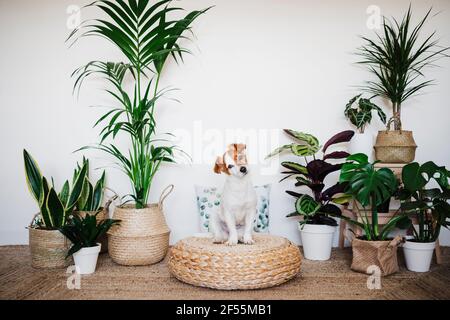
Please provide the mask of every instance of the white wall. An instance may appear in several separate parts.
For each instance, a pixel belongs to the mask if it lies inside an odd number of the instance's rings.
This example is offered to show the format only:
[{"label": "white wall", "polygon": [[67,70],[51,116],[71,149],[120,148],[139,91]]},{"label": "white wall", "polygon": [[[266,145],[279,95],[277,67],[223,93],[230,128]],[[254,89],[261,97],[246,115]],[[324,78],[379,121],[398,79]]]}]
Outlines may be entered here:
[{"label": "white wall", "polygon": [[[226,129],[250,128],[262,133],[275,129],[292,128],[315,134],[323,141],[334,133],[350,128],[343,116],[344,105],[356,91],[352,87],[367,79],[368,73],[354,66],[355,56],[351,54],[361,43],[358,35],[374,35],[366,26],[366,9],[373,1],[342,0],[312,1],[204,0],[200,1],[184,0],[181,4],[188,9],[200,8],[215,4],[215,8],[199,19],[194,28],[198,38],[192,46],[195,56],[187,57],[182,67],[170,62],[163,79],[163,85],[172,85],[182,90],[175,95],[184,103],[163,102],[158,113],[160,132],[184,130],[193,134],[196,121],[202,121],[203,130],[216,129],[223,134]],[[107,43],[98,39],[85,40],[69,50],[64,41],[68,34],[66,9],[71,4],[85,4],[91,1],[71,0],[0,0],[0,71],[0,124],[1,142],[0,244],[27,244],[27,232],[25,228],[37,210],[25,184],[21,152],[25,147],[34,155],[46,176],[52,175],[59,184],[71,175],[72,168],[81,155],[71,153],[77,148],[97,141],[97,131],[91,128],[100,111],[88,105],[106,104],[111,101],[98,90],[104,85],[99,81],[89,82],[78,101],[71,96],[72,81],[69,77],[73,69],[93,59],[120,59],[120,55]],[[437,85],[426,90],[426,94],[410,100],[404,107],[404,127],[414,131],[418,146],[417,161],[433,160],[439,164],[450,167],[449,144],[450,59],[441,62],[441,67],[428,72],[429,76],[437,79]],[[222,184],[224,177],[212,174],[212,159],[205,159],[203,164],[165,166],[155,180],[151,200],[156,201],[161,190],[170,183],[176,184],[176,192],[167,201],[165,208],[168,222],[172,231],[172,242],[196,232],[198,223],[193,184]],[[253,170],[255,184],[273,183],[271,214],[271,231],[297,242],[299,238],[295,222],[284,217],[292,208],[292,200],[283,192],[292,182],[277,184],[281,175],[262,175],[258,163]],[[415,17],[421,17],[430,6],[443,12],[432,20],[426,30],[437,29],[444,44],[450,44],[450,1],[446,0],[412,1]],[[393,1],[379,0],[374,3],[381,8],[383,14],[400,17],[407,8],[410,0]],[[123,194],[129,193],[129,182],[117,171],[108,168],[108,185]],[[95,166],[102,166],[110,162],[105,155],[93,151],[87,154]],[[449,232],[442,232],[442,244],[450,245]],[[198,147],[201,136],[205,145],[211,137],[200,135],[194,141]],[[215,142],[222,149],[227,141],[219,141]],[[372,133],[381,128],[378,124],[373,126]],[[286,138],[280,134],[279,143],[285,142]],[[260,138],[259,145],[270,144]]]}]

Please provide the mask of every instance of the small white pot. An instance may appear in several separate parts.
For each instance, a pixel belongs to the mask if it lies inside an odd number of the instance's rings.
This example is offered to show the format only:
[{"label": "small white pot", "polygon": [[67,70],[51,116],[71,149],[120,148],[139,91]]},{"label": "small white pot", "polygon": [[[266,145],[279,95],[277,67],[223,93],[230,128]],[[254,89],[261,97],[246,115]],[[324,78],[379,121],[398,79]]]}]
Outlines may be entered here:
[{"label": "small white pot", "polygon": [[73,254],[73,258],[75,263],[76,269],[79,274],[91,274],[95,272],[99,253],[100,253],[101,249],[101,243],[94,247],[84,248]]},{"label": "small white pot", "polygon": [[304,257],[309,260],[317,260],[322,261],[330,259],[333,240],[333,236],[336,230],[336,227],[325,225],[316,225],[306,224],[303,226],[299,226],[300,233],[303,249]]},{"label": "small white pot", "polygon": [[436,242],[426,243],[415,242],[407,241],[403,244],[403,248],[407,269],[416,272],[428,272],[430,268],[432,258],[434,250],[436,246]]},{"label": "small white pot", "polygon": [[368,155],[370,163],[374,158],[374,138],[373,134],[369,132],[361,133],[357,132],[354,136],[350,142],[349,146],[349,150],[350,154],[363,153],[367,155]]}]

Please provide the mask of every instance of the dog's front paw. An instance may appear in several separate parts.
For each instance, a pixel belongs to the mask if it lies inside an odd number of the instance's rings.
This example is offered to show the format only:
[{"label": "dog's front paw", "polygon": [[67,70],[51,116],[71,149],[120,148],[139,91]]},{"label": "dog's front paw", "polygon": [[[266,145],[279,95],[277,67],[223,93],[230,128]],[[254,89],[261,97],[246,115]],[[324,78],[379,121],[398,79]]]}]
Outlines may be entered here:
[{"label": "dog's front paw", "polygon": [[238,244],[238,240],[237,237],[230,237],[225,243],[226,245],[231,246],[236,246]]},{"label": "dog's front paw", "polygon": [[251,235],[244,235],[243,239],[243,243],[249,245],[251,245],[255,243],[255,241],[253,240]]}]

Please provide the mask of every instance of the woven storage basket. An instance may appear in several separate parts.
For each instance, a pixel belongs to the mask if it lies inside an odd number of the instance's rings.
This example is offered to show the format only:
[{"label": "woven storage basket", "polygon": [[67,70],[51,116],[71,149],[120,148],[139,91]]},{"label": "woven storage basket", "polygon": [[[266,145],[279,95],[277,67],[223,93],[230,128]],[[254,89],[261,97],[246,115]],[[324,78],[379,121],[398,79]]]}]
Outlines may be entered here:
[{"label": "woven storage basket", "polygon": [[409,163],[414,161],[417,146],[413,137],[412,131],[395,130],[391,132],[390,127],[392,123],[397,123],[401,129],[401,122],[398,117],[394,117],[388,122],[386,131],[379,131],[374,148],[375,148],[375,154],[376,160],[386,163]]},{"label": "woven storage basket", "polygon": [[37,268],[63,268],[69,266],[72,261],[72,256],[66,259],[71,243],[59,230],[46,230],[29,227],[29,244],[31,253],[32,267]]},{"label": "woven storage basket", "polygon": [[367,268],[374,266],[380,267],[381,275],[386,276],[394,273],[399,270],[397,258],[397,248],[401,240],[400,236],[390,241],[366,241],[355,238],[352,243],[353,258],[351,268],[353,270],[359,272],[371,274],[372,271]]},{"label": "woven storage basket", "polygon": [[130,205],[115,208],[113,218],[121,220],[120,225],[113,226],[108,233],[108,248],[109,254],[113,261],[119,264],[128,266],[145,265],[153,264],[159,262],[166,256],[169,246],[169,239],[170,231],[165,220],[162,208],[164,200],[173,189],[173,186],[169,186],[170,190],[166,194],[167,188],[163,193],[158,204],[152,204],[143,209],[137,209]]},{"label": "woven storage basket", "polygon": [[[98,241],[101,245],[101,252],[99,253],[104,253],[108,252],[108,238],[106,234],[104,235],[98,239]],[[109,217],[108,210],[107,208],[101,208],[97,216],[96,217],[97,223],[101,222]],[[92,216],[96,214],[98,212],[94,211],[74,211],[73,214],[76,214],[83,218],[88,214]]]},{"label": "woven storage basket", "polygon": [[299,248],[283,237],[254,234],[255,245],[249,245],[240,244],[231,247],[224,244],[213,244],[211,238],[203,238],[191,237],[180,241],[170,249],[168,263],[169,271],[179,280],[192,285],[224,290],[257,289],[275,286],[285,282],[296,276],[300,272],[301,258]]}]

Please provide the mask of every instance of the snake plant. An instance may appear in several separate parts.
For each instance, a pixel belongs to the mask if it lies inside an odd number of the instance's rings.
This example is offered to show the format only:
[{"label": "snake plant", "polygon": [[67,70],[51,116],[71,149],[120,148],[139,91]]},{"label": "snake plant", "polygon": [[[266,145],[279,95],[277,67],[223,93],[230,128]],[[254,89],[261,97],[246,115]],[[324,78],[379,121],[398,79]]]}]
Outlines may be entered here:
[{"label": "snake plant", "polygon": [[54,230],[58,229],[65,225],[69,216],[74,209],[81,195],[84,181],[86,177],[87,167],[84,165],[75,177],[71,188],[69,181],[65,182],[60,192],[56,193],[53,178],[51,186],[47,179],[43,177],[36,162],[28,152],[24,149],[23,153],[26,177],[26,181],[30,192],[37,203],[40,210],[40,217],[38,227],[43,229]]},{"label": "snake plant", "polygon": [[[71,33],[68,40],[77,40],[81,38],[93,36],[108,40],[122,54],[125,61],[121,62],[93,61],[75,71],[73,75],[76,79],[73,89],[78,91],[86,78],[96,75],[105,79],[109,86],[106,91],[117,104],[98,119],[95,126],[102,125],[99,144],[91,147],[98,149],[112,156],[121,170],[131,181],[133,192],[129,195],[135,203],[137,208],[143,208],[147,203],[152,182],[162,163],[174,162],[174,151],[178,150],[176,146],[170,144],[168,139],[156,136],[156,128],[155,109],[160,99],[167,93],[167,89],[160,90],[160,80],[164,67],[170,56],[177,62],[183,61],[183,55],[191,52],[182,46],[179,40],[186,40],[192,32],[191,24],[209,9],[190,12],[180,19],[171,17],[173,13],[179,14],[184,9],[170,6],[172,0],[164,0],[154,3],[147,0],[121,0],[119,1],[95,1],[84,8],[95,8],[107,18],[86,21]],[[131,139],[131,148],[125,151],[121,150],[111,143],[107,143],[108,138],[116,139],[120,132]],[[132,81],[132,89],[129,91],[129,82],[124,79]]]},{"label": "snake plant", "polygon": [[80,197],[77,202],[76,206],[76,210],[81,211],[97,211],[101,208],[103,199],[105,184],[105,171],[103,171],[101,178],[93,185],[89,177],[89,159],[83,158],[82,167],[78,163],[76,169],[74,170],[73,181],[75,181],[83,167],[86,167],[86,176]]}]

